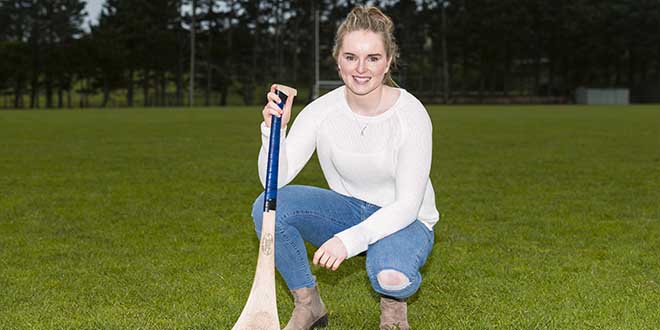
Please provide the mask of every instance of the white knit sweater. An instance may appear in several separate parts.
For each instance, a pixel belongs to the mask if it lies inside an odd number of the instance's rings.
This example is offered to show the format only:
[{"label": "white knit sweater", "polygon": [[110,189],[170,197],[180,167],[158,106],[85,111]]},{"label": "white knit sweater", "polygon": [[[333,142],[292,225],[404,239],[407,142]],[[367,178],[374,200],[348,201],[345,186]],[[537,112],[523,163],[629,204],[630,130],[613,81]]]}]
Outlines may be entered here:
[{"label": "white knit sweater", "polygon": [[[419,218],[430,230],[440,217],[435,205],[435,195],[429,176],[432,157],[432,125],[426,109],[414,96],[402,89],[399,98],[391,108],[377,116],[361,116],[351,111],[345,97],[345,87],[342,86],[322,96],[306,106],[296,118],[287,137],[283,128],[281,134],[278,186],[282,187],[292,181],[308,161],[316,149],[321,167],[330,189],[340,194],[357,198],[382,207],[363,222],[337,234],[347,249],[349,258],[366,250],[369,245],[407,226]],[[268,153],[270,129],[261,122],[262,142],[258,164],[261,183],[265,183],[267,157]]]}]

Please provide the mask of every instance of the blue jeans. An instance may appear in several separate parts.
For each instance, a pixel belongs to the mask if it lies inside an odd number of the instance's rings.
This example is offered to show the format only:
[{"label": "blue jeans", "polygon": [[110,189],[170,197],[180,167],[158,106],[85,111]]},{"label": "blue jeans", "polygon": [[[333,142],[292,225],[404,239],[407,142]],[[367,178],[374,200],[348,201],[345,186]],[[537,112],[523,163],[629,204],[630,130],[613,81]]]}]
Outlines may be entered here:
[{"label": "blue jeans", "polygon": [[[313,187],[293,185],[278,189],[275,231],[275,264],[290,290],[315,286],[316,282],[310,268],[304,240],[318,247],[336,234],[361,222],[381,207],[352,197],[345,196],[330,190]],[[374,291],[387,296],[403,299],[413,295],[419,288],[422,278],[419,270],[425,262],[432,249],[435,234],[418,220],[405,228],[370,245],[366,253],[366,270]],[[402,273],[409,281],[404,288],[382,288],[377,277],[380,271],[391,270]],[[258,238],[260,238],[264,199],[263,192],[254,203],[252,213]]]}]

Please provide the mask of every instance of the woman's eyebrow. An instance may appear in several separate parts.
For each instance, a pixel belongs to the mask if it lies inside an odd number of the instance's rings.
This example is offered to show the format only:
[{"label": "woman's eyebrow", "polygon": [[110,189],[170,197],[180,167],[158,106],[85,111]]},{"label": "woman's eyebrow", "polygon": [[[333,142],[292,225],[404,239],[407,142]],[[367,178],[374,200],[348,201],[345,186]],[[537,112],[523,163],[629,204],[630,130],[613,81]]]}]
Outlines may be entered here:
[{"label": "woman's eyebrow", "polygon": [[[381,57],[384,55],[380,53],[374,53],[372,54],[367,54],[368,57]],[[342,55],[348,55],[357,56],[356,54],[349,52],[343,52]]]}]

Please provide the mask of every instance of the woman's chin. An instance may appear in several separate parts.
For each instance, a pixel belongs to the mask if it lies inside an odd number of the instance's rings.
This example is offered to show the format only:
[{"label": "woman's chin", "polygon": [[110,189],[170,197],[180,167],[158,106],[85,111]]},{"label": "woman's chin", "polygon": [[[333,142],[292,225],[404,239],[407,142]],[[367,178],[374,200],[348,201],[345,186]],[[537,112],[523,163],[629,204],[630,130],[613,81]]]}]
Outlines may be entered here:
[{"label": "woman's chin", "polygon": [[358,95],[366,95],[372,92],[378,88],[378,86],[373,84],[370,82],[366,84],[363,84],[352,82],[348,84],[346,84],[347,87],[353,94]]}]

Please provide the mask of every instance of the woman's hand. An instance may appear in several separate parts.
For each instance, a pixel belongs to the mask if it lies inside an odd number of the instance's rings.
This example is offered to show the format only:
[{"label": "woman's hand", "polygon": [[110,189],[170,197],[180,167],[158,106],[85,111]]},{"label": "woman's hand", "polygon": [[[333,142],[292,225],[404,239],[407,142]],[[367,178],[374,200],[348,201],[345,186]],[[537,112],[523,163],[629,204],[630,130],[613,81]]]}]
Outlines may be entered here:
[{"label": "woman's hand", "polygon": [[290,118],[291,114],[291,110],[293,99],[293,97],[288,97],[284,107],[284,109],[280,109],[278,105],[281,101],[281,100],[277,94],[276,91],[277,84],[272,84],[270,91],[267,95],[268,102],[265,106],[263,110],[263,116],[266,127],[271,127],[271,117],[273,116],[282,117],[282,127],[286,126]]},{"label": "woman's hand", "polygon": [[315,253],[313,259],[313,264],[322,266],[329,269],[336,270],[342,262],[346,259],[347,255],[347,251],[342,241],[337,237],[333,237],[324,243]]}]

